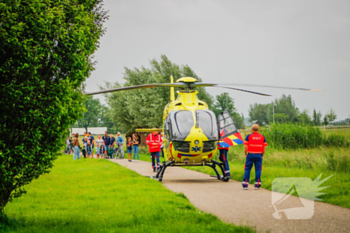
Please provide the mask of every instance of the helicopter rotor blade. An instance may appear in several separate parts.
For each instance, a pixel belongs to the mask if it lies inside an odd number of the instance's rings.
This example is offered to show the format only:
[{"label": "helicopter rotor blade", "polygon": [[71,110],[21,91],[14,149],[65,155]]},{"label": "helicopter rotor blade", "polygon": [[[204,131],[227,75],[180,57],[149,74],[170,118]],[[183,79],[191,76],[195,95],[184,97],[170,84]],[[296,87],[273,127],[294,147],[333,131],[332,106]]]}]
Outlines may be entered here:
[{"label": "helicopter rotor blade", "polygon": [[187,87],[187,85],[183,83],[159,83],[157,84],[145,84],[141,85],[129,86],[117,88],[105,90],[100,90],[102,91],[84,93],[84,95],[95,95],[99,94],[108,93],[119,91],[129,90],[138,89],[150,88],[161,87]]},{"label": "helicopter rotor blade", "polygon": [[263,96],[270,96],[272,95],[257,92],[253,91],[251,91],[243,89],[236,88],[224,86],[217,85],[213,85],[210,87],[216,87],[229,89],[234,90],[245,92],[253,94],[255,94]]},{"label": "helicopter rotor blade", "polygon": [[271,96],[271,95],[258,92],[242,89],[232,87],[224,86],[218,84],[210,83],[193,83],[195,84],[190,84],[191,87],[216,87],[229,89],[234,90],[245,92],[253,94],[255,94],[263,96]]},{"label": "helicopter rotor blade", "polygon": [[[323,92],[323,90],[312,89],[304,88],[285,87],[281,86],[275,86],[265,85],[247,84],[232,84],[224,83],[226,84],[221,84],[219,85],[236,86],[243,86],[258,87],[271,88],[286,89],[297,90],[308,91],[312,91]],[[219,84],[209,83],[198,83],[191,85],[192,87],[201,86],[215,86]]]}]

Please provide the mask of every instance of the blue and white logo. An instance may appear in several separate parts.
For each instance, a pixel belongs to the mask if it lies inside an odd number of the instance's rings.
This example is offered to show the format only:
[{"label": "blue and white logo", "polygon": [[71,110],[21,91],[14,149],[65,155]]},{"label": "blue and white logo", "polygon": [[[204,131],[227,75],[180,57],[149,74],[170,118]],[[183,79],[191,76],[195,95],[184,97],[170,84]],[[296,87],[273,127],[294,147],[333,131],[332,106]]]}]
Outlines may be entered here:
[{"label": "blue and white logo", "polygon": [[196,147],[192,147],[192,151],[195,151],[196,152],[201,150],[201,147],[195,146]]}]

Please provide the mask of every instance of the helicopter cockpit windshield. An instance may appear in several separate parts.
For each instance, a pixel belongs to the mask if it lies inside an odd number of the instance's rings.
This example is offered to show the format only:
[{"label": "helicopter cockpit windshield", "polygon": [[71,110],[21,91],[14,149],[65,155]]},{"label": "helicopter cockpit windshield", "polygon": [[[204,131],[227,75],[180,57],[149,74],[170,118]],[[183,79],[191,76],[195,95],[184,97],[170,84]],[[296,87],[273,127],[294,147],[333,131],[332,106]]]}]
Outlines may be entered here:
[{"label": "helicopter cockpit windshield", "polygon": [[197,125],[201,128],[204,134],[205,134],[209,141],[216,140],[218,140],[218,134],[216,117],[214,113],[215,112],[213,112],[209,110],[197,110],[196,113],[196,121]]},{"label": "helicopter cockpit windshield", "polygon": [[169,139],[177,141],[182,141],[186,139],[186,138],[190,133],[192,126],[193,128],[194,122],[193,115],[191,111],[174,111],[170,113],[169,114],[165,122],[165,134]]},{"label": "helicopter cockpit windshield", "polygon": [[[169,114],[164,123],[165,138],[176,141],[184,141],[190,133],[193,126],[194,126],[194,121],[193,114],[191,111],[182,110],[178,111],[174,111]],[[210,141],[214,140],[218,140],[218,135],[217,124],[215,115],[212,111],[206,110],[196,110],[195,115],[197,124],[202,130],[208,139]]]}]

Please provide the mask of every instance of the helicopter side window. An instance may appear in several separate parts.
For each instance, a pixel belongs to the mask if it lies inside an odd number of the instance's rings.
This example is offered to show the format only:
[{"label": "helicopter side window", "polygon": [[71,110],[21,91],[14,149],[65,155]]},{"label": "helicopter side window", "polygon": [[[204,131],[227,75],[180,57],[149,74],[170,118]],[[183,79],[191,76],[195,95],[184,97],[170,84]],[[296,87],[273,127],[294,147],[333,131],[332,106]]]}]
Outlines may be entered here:
[{"label": "helicopter side window", "polygon": [[238,130],[232,118],[228,112],[226,111],[224,112],[219,114],[218,117],[218,121],[220,134],[220,138],[226,137],[237,132],[238,132]]},{"label": "helicopter side window", "polygon": [[208,140],[217,140],[218,138],[218,134],[216,118],[214,112],[207,110],[200,110],[196,111],[196,117],[197,125],[202,129],[203,133],[207,136]]},{"label": "helicopter side window", "polygon": [[190,133],[192,126],[193,128],[194,122],[193,115],[191,111],[178,111],[174,113],[173,118],[172,120],[171,118],[172,128],[171,135],[174,141],[175,140],[185,140],[185,139]]},{"label": "helicopter side window", "polygon": [[164,137],[169,140],[170,138],[171,132],[170,127],[171,129],[171,125],[169,117],[168,116],[164,122]]}]

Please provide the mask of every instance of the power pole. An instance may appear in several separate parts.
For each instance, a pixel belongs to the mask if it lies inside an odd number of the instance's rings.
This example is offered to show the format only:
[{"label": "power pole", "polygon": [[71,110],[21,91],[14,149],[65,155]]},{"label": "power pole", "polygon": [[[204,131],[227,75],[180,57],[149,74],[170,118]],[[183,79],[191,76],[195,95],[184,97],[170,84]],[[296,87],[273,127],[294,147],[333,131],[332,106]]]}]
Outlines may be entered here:
[{"label": "power pole", "polygon": [[275,124],[274,110],[274,106],[275,106],[273,103],[273,124]]}]

